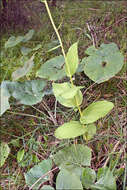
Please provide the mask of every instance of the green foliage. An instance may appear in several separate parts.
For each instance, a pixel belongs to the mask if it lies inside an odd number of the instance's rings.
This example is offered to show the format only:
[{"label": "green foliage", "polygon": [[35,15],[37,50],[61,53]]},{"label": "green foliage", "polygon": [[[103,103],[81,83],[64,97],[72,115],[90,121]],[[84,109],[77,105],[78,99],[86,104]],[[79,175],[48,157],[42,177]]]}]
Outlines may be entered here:
[{"label": "green foliage", "polygon": [[83,135],[86,131],[85,127],[87,126],[80,125],[82,124],[78,121],[71,121],[67,123],[65,123],[57,129],[56,129],[55,133],[55,137],[59,139],[73,138]]},{"label": "green foliage", "polygon": [[77,48],[78,44],[76,43],[74,43],[69,49],[67,54],[66,57],[65,66],[66,74],[68,77],[72,77],[73,73],[74,75],[78,67],[78,52]]},{"label": "green foliage", "polygon": [[10,108],[9,102],[10,94],[7,88],[5,88],[4,82],[3,82],[0,87],[0,115],[2,115],[6,110]]},{"label": "green foliage", "polygon": [[18,100],[20,104],[31,105],[32,105],[36,104],[42,100],[42,98],[45,94],[45,92],[43,92],[44,87],[46,86],[46,82],[43,80],[30,80],[32,81],[18,82],[3,81],[1,85],[1,116],[8,108],[9,110],[9,105],[8,100],[10,96],[12,96],[17,100]]},{"label": "green foliage", "polygon": [[74,144],[68,147],[66,147],[60,150],[53,156],[55,164],[59,166],[70,165],[75,165],[75,167],[78,166],[82,165],[83,166],[90,166],[91,160],[91,149],[89,147],[82,145],[79,144],[75,145]]},{"label": "green foliage", "polygon": [[52,165],[52,161],[50,159],[44,160],[37,165],[36,165],[32,168],[26,173],[25,172],[25,177],[26,183],[30,188],[35,182],[36,184],[34,186],[32,189],[38,189],[38,188],[40,184],[49,180],[49,176],[47,175],[43,178],[42,178],[36,183],[36,181],[41,177],[46,174],[49,170],[51,170]]},{"label": "green foliage", "polygon": [[20,162],[21,162],[24,156],[25,151],[24,150],[24,149],[20,150],[19,150],[17,154],[17,161]]},{"label": "green foliage", "polygon": [[7,48],[5,49],[13,47],[17,45],[22,42],[24,42],[24,43],[30,40],[32,37],[34,33],[34,30],[29,30],[29,31],[26,35],[22,36],[14,37],[16,36],[11,36],[5,44],[5,48]]},{"label": "green foliage", "polygon": [[23,67],[17,69],[17,70],[12,73],[12,79],[14,80],[18,80],[20,78],[24,76],[29,72],[30,72],[30,71],[34,65],[34,60],[33,62],[34,56],[34,55],[27,61],[26,61]]},{"label": "green foliage", "polygon": [[84,68],[84,73],[92,80],[97,83],[101,83],[108,80],[120,71],[124,63],[124,58],[122,54],[120,52],[116,44],[115,43],[112,43],[108,44],[101,44],[100,48],[97,49],[94,47],[93,46],[88,48],[86,51],[86,52],[89,56],[88,57],[85,61],[86,61]]},{"label": "green foliage", "polygon": [[74,173],[70,172],[69,171],[65,169],[61,169],[61,170],[58,175],[56,181],[56,190],[63,189],[74,189],[83,190],[83,188],[82,184],[80,180]]},{"label": "green foliage", "polygon": [[[53,91],[56,98],[61,104],[67,107],[76,107],[76,106],[81,104],[82,102],[82,98],[83,100],[82,94],[80,90],[81,87],[78,87],[67,82],[61,84],[55,83],[53,83]],[[77,102],[76,100],[77,98]]]},{"label": "green foliage", "polygon": [[65,71],[63,67],[65,61],[63,56],[61,55],[59,56],[57,56],[47,61],[41,66],[36,75],[38,77],[43,78],[49,80],[59,80],[66,76]]},{"label": "green foliage", "polygon": [[81,118],[80,117],[80,122],[83,124],[87,124],[92,123],[105,116],[114,106],[112,102],[110,102],[103,100],[105,101],[98,101],[91,104],[84,110],[83,110]]},{"label": "green foliage", "polygon": [[40,190],[54,190],[54,188],[48,185],[44,185]]},{"label": "green foliage", "polygon": [[92,183],[93,185],[96,179],[96,174],[94,170],[90,168],[86,167],[86,169],[85,167],[82,173],[82,183],[85,188],[88,189],[89,189]]},{"label": "green foliage", "polygon": [[95,183],[96,184],[91,186],[93,190],[95,189],[96,190],[96,189],[107,190],[116,190],[116,182],[112,172],[111,172],[109,168],[105,167],[103,168],[99,168],[97,175],[97,182]]},{"label": "green foliage", "polygon": [[10,152],[10,149],[7,143],[3,142],[1,142],[0,147],[0,166],[1,168],[4,164],[6,160],[7,159]]}]

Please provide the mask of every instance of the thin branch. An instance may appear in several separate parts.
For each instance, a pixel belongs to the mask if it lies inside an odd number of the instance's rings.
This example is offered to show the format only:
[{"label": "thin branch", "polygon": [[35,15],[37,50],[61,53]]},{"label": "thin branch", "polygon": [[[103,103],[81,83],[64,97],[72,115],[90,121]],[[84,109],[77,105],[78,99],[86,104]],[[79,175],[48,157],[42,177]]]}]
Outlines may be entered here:
[{"label": "thin branch", "polygon": [[58,169],[58,167],[55,167],[55,168],[49,171],[40,177],[29,189],[29,190],[33,190],[31,189],[42,179],[54,171]]}]

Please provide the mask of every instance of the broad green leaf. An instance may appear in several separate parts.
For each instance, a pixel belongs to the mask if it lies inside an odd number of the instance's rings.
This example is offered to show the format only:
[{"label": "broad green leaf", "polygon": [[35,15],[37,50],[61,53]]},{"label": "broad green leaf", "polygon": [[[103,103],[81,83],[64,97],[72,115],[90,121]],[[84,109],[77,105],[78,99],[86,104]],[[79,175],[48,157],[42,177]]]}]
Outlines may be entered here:
[{"label": "broad green leaf", "polygon": [[87,168],[84,168],[81,179],[82,179],[82,183],[83,185],[86,189],[90,189],[91,185],[94,184],[94,183],[96,179],[96,174],[94,170],[90,168],[86,167]]},{"label": "broad green leaf", "polygon": [[82,125],[81,124],[79,121],[71,121],[67,123],[65,123],[61,126],[56,129],[55,133],[55,137],[59,139],[61,139],[74,138],[84,134],[86,131],[86,126]]},{"label": "broad green leaf", "polygon": [[17,69],[17,70],[12,73],[12,79],[15,80],[16,80],[24,76],[29,72],[30,72],[30,71],[34,65],[34,60],[33,62],[34,58],[34,54],[27,62],[25,62],[24,66]]},{"label": "broad green leaf", "polygon": [[81,179],[82,173],[84,169],[84,168],[80,166],[75,166],[77,165],[73,164],[69,165],[71,164],[67,165],[69,164],[65,165],[66,164],[60,166],[60,167],[65,169],[72,173],[73,173],[80,179]]},{"label": "broad green leaf", "polygon": [[6,83],[4,81],[1,83],[0,90],[0,115],[2,115],[6,110],[10,108],[9,102],[10,94],[7,88],[6,87]]},{"label": "broad green leaf", "polygon": [[56,190],[54,188],[49,185],[45,185],[39,190]]},{"label": "broad green leaf", "polygon": [[23,40],[23,42],[27,42],[28,41],[32,38],[35,31],[32,29],[31,30],[30,29],[28,33],[24,35]]},{"label": "broad green leaf", "polygon": [[92,54],[96,53],[97,49],[93,46],[91,46],[87,48],[85,52],[85,53],[89,55],[94,55]]},{"label": "broad green leaf", "polygon": [[26,35],[22,36],[14,37],[16,36],[11,36],[5,44],[5,48],[8,48],[13,47],[17,45],[21,42],[25,42],[29,41],[32,37],[34,33],[34,30],[29,30],[29,31]]},{"label": "broad green leaf", "polygon": [[72,77],[73,73],[74,75],[78,67],[78,61],[79,63],[78,56],[78,43],[77,42],[75,43],[70,47],[66,56],[65,70],[68,77]]},{"label": "broad green leaf", "polygon": [[0,166],[1,168],[4,164],[6,160],[7,159],[10,152],[10,149],[7,143],[3,142],[0,144]]},{"label": "broad green leaf", "polygon": [[83,115],[81,116],[80,121],[83,124],[87,124],[92,123],[103,117],[111,111],[114,106],[115,105],[111,102],[105,100],[103,101],[98,101],[91,104],[82,112]]},{"label": "broad green leaf", "polygon": [[33,50],[30,48],[28,48],[23,46],[22,45],[21,50],[22,55],[26,56],[27,55]]},{"label": "broad green leaf", "polygon": [[24,37],[22,36],[14,37],[16,36],[11,36],[5,44],[5,48],[8,48],[16,46],[18,44],[23,41]]},{"label": "broad green leaf", "polygon": [[44,87],[46,86],[46,82],[43,80],[30,80],[32,81],[28,81],[15,83],[14,88],[12,92],[12,96],[18,100],[19,100],[19,103],[27,105],[32,105],[36,104],[41,101],[43,96],[44,96],[43,91]]},{"label": "broad green leaf", "polygon": [[[51,170],[52,166],[52,161],[49,159],[45,160],[44,160],[37,165],[36,165],[32,168],[26,173],[25,174],[25,178],[26,184],[30,187],[43,175],[44,175],[49,171]],[[37,183],[32,189],[34,190],[35,189],[37,190],[40,184],[41,184],[46,181],[50,180],[50,178],[48,174],[47,176],[44,176],[46,177],[40,179]]]},{"label": "broad green leaf", "polygon": [[38,71],[37,70],[36,76],[44,79],[51,80],[59,80],[66,76],[65,69],[63,67],[65,61],[63,56],[61,55],[59,56],[57,56],[47,61],[43,64],[42,65]]},{"label": "broad green leaf", "polygon": [[100,83],[108,80],[120,71],[124,63],[124,58],[122,54],[120,52],[115,43],[111,43],[109,44],[102,44],[99,48],[95,50],[95,48],[91,47],[89,47],[86,51],[90,56],[86,59],[86,63],[84,67],[84,73],[92,80],[98,83]]},{"label": "broad green leaf", "polygon": [[82,92],[79,90],[78,90],[76,95],[72,98],[68,99],[66,99],[60,96],[56,97],[56,98],[59,102],[61,104],[66,107],[77,107],[77,105],[81,105],[83,98]]},{"label": "broad green leaf", "polygon": [[24,149],[20,150],[19,150],[17,154],[17,161],[20,162],[21,162],[24,156],[25,151],[24,150]]},{"label": "broad green leaf", "polygon": [[112,173],[109,168],[105,167],[106,168],[101,168],[98,170],[97,177],[97,181],[94,186],[90,186],[93,187],[94,187],[94,189],[109,190],[116,190],[116,182],[114,177]]},{"label": "broad green leaf", "polygon": [[60,84],[58,83],[53,83],[53,91],[56,98],[58,97],[59,98],[60,97],[64,99],[72,99],[77,93],[77,91],[81,88],[79,87],[78,87],[69,83],[70,82],[65,82]]},{"label": "broad green leaf", "polygon": [[87,140],[87,141],[93,138],[93,137],[96,133],[96,126],[93,124],[87,124],[89,125],[85,125],[86,129],[86,131],[84,135],[85,140]]},{"label": "broad green leaf", "polygon": [[56,190],[65,190],[63,189],[69,190],[74,189],[79,190],[83,190],[83,189],[80,179],[73,173],[72,173],[65,169],[61,169],[59,173],[58,174],[56,181]]},{"label": "broad green leaf", "polygon": [[56,165],[64,167],[62,166],[66,165],[64,166],[73,165],[76,167],[77,165],[78,167],[82,165],[83,166],[90,166],[91,160],[91,149],[88,147],[80,144],[74,145],[74,144],[68,147],[65,147],[57,152],[57,153],[53,155],[54,161]]}]

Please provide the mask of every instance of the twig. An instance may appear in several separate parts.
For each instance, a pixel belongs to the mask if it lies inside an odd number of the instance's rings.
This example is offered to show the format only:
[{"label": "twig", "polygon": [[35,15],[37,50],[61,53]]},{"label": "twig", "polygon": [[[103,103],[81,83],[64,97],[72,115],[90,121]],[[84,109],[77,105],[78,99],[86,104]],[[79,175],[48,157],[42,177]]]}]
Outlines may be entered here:
[{"label": "twig", "polygon": [[[111,154],[115,152],[117,148],[120,143],[120,141],[118,141],[114,147],[114,148]],[[106,166],[110,158],[108,155],[107,161],[106,159],[105,163],[103,167],[107,167]]]},{"label": "twig", "polygon": [[55,127],[57,124],[58,126],[57,121],[54,117],[54,116],[51,112],[49,107],[48,106],[44,100],[43,102],[43,106],[44,108],[48,113],[50,117],[49,119],[52,119],[50,120],[54,123]]},{"label": "twig", "polygon": [[55,168],[49,171],[40,177],[29,189],[29,190],[33,190],[31,189],[42,179],[54,171],[58,169],[58,167],[55,167]]}]

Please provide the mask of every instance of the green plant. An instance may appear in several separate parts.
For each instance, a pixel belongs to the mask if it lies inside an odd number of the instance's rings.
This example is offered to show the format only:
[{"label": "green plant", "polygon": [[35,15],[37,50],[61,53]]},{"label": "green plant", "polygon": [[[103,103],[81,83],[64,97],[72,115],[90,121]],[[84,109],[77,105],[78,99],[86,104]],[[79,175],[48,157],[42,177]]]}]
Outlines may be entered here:
[{"label": "green plant", "polygon": [[[39,45],[32,49],[24,47],[20,48],[23,55],[27,55],[31,52],[32,56],[23,64],[25,65],[12,73],[12,78],[13,82],[7,81],[3,81],[1,87],[1,116],[7,109],[11,108],[8,101],[11,96],[15,98],[19,103],[27,105],[33,105],[41,101],[43,97],[47,93],[45,89],[48,80],[53,81],[52,88],[53,86],[53,92],[57,100],[64,106],[73,108],[75,112],[80,115],[79,120],[70,121],[57,128],[55,132],[55,136],[60,139],[73,138],[83,135],[84,139],[88,141],[96,134],[96,127],[94,122],[103,117],[114,107],[113,103],[103,100],[94,102],[82,111],[80,106],[81,106],[83,99],[82,91],[80,90],[84,87],[75,85],[73,76],[76,72],[83,71],[91,79],[96,83],[100,83],[108,80],[112,77],[122,68],[123,62],[123,57],[114,43],[108,44],[103,44],[98,48],[91,46],[85,52],[88,56],[82,59],[81,63],[79,65],[78,50],[78,43],[74,43],[69,49],[67,53],[65,53],[60,36],[51,16],[46,0],[44,0],[48,13],[60,43],[56,48],[61,47],[63,55],[57,56],[45,62],[36,73],[36,76],[42,78],[37,80],[30,80],[22,82],[16,81],[28,74],[34,65],[34,60],[36,53],[32,53],[42,47]],[[65,153],[58,152],[62,157],[59,164],[54,157],[54,160],[61,170],[57,177],[56,189],[59,189],[63,183],[63,188],[73,188],[72,180],[76,182],[75,187],[82,189],[83,185],[87,190],[88,188],[95,189],[101,189],[106,190],[106,188],[111,189],[116,189],[115,181],[112,172],[108,168],[100,169],[98,175],[96,184],[95,182],[96,176],[94,170],[93,170],[85,166],[90,166],[91,156],[91,151],[88,147],[84,147],[80,145],[74,145],[62,151]],[[26,181],[29,186],[36,184],[37,186],[38,179],[46,176],[47,172],[51,170],[52,165],[43,173],[38,173],[38,171],[41,166],[40,162],[39,165],[30,171],[29,180],[26,173]],[[86,160],[79,163],[80,159],[78,156],[76,164],[72,161],[68,160],[68,158],[72,159],[76,155],[70,154],[72,155],[67,154],[67,158],[65,160],[65,164],[61,162],[66,151],[70,153],[71,151],[77,154],[83,153],[84,158],[87,156]],[[20,43],[25,43],[24,37],[11,37],[5,44],[5,48],[10,48]],[[24,150],[20,150],[17,155],[17,159],[20,163],[24,155]],[[61,79],[66,76],[69,78],[70,82],[59,83],[53,82]],[[7,146],[6,147],[8,152],[2,162],[1,166],[3,165],[9,153]],[[111,178],[113,183],[104,184]],[[68,177],[71,177],[71,182],[67,181]],[[34,181],[31,178],[35,175]],[[3,151],[3,146],[1,146],[1,151]],[[39,185],[45,181],[43,179]],[[32,34],[29,31],[28,36]],[[83,147],[80,150],[79,146]],[[58,157],[57,152],[55,156]],[[30,179],[33,182],[29,182]],[[91,180],[88,179],[88,175],[89,177]],[[111,188],[108,186],[112,185]]]},{"label": "green plant", "polygon": [[72,145],[64,148],[60,150],[52,155],[53,159],[53,160],[58,167],[55,167],[55,168],[51,170],[53,164],[51,159],[44,160],[37,165],[32,168],[26,173],[25,174],[25,179],[27,184],[30,188],[31,189],[40,189],[40,188],[47,180],[47,183],[50,179],[49,177],[52,172],[59,169],[60,170],[58,173],[56,180],[56,190],[71,189],[76,189],[83,190],[83,188],[88,189],[95,190],[99,189],[104,190],[110,189],[108,190],[116,190],[116,185],[115,178],[113,172],[108,167],[100,168],[99,169],[96,176],[96,172],[92,169],[90,168],[91,164],[91,149],[86,146],[80,144],[74,145],[75,144]]}]

